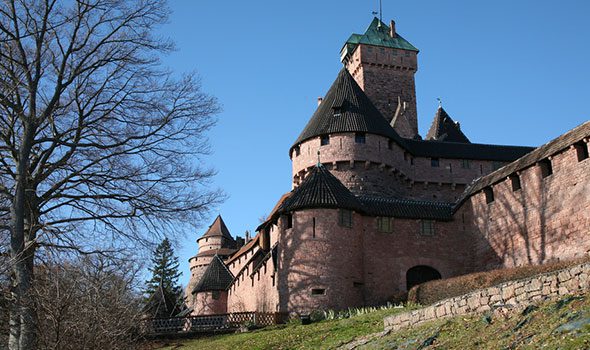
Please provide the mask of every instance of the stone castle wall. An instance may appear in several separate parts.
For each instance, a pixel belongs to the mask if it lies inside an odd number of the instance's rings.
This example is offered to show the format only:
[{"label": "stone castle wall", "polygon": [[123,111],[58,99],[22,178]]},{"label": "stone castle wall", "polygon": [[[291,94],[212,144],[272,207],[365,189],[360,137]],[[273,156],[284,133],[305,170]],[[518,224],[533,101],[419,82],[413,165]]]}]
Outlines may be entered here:
[{"label": "stone castle wall", "polygon": [[278,294],[276,277],[273,265],[271,260],[266,260],[257,270],[253,270],[258,267],[251,262],[237,275],[234,283],[230,286],[228,298],[228,311],[231,312],[257,311],[262,312],[273,312],[278,311]]},{"label": "stone castle wall", "polygon": [[396,111],[398,104],[398,96],[406,105],[405,115],[409,122],[406,128],[396,130],[401,136],[411,138],[418,133],[415,85],[414,75],[417,69],[417,52],[381,47],[374,47],[360,44],[346,64],[347,69],[359,85],[387,120],[391,121]]},{"label": "stone castle wall", "polygon": [[317,151],[320,151],[320,161],[346,186],[354,193],[389,195],[424,200],[453,202],[458,198],[466,186],[476,178],[494,171],[497,166],[493,161],[471,160],[464,162],[459,159],[450,159],[440,158],[438,167],[432,167],[431,158],[414,157],[394,142],[383,136],[366,133],[364,144],[355,143],[355,133],[331,134],[329,145],[321,145],[319,137],[308,140],[299,145],[300,153],[292,152],[293,181],[295,186],[299,184],[312,167],[316,166],[318,159]]},{"label": "stone castle wall", "polygon": [[440,273],[442,278],[446,278],[463,274],[470,272],[471,267],[465,260],[470,256],[471,246],[470,234],[465,231],[460,220],[446,222],[440,221],[434,221],[434,233],[431,237],[421,233],[420,220],[408,219],[392,219],[392,229],[390,233],[378,231],[375,217],[363,217],[364,224],[363,241],[363,248],[365,304],[369,305],[382,304],[398,297],[407,291],[406,274],[409,269],[416,266],[428,266],[435,269]]},{"label": "stone castle wall", "polygon": [[293,213],[293,227],[284,229],[280,239],[278,287],[280,296],[280,311],[306,313],[316,309],[340,309],[352,306],[359,306],[363,304],[362,290],[363,272],[361,240],[363,228],[362,217],[354,212],[351,228],[339,226],[339,211],[332,209],[311,209]]},{"label": "stone castle wall", "polygon": [[553,174],[543,178],[540,165],[535,165],[518,172],[522,189],[513,190],[511,180],[507,178],[491,187],[495,199],[488,204],[483,191],[472,196],[460,209],[457,215],[464,215],[468,217],[469,229],[475,237],[474,260],[480,270],[502,267],[509,267],[530,264],[540,264],[553,260],[577,258],[590,252],[590,158],[578,161],[576,148],[570,147],[551,157]]},{"label": "stone castle wall", "polygon": [[206,292],[199,292],[194,295],[194,300],[191,306],[193,309],[192,315],[207,315],[224,314],[228,312],[227,306],[228,306],[228,291],[208,291]]},{"label": "stone castle wall", "polygon": [[573,267],[520,280],[507,282],[496,286],[476,291],[460,296],[443,300],[425,308],[384,318],[384,329],[395,331],[438,319],[446,318],[474,313],[482,313],[490,310],[504,312],[513,309],[521,309],[534,302],[548,298],[555,299],[556,297],[590,291],[590,264],[586,263]]}]

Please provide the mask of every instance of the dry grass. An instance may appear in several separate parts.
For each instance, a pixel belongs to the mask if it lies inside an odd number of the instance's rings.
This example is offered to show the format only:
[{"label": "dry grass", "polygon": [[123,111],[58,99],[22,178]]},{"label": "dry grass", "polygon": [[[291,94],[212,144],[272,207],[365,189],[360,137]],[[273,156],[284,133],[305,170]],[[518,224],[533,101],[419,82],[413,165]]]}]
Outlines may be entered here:
[{"label": "dry grass", "polygon": [[473,291],[489,287],[509,281],[521,279],[544,273],[555,271],[586,262],[590,261],[590,257],[586,257],[573,260],[554,262],[541,265],[532,265],[513,268],[492,270],[484,272],[480,272],[446,279],[430,281],[416,286],[411,289],[408,294],[408,301],[424,305],[431,304],[444,299],[466,294]]}]

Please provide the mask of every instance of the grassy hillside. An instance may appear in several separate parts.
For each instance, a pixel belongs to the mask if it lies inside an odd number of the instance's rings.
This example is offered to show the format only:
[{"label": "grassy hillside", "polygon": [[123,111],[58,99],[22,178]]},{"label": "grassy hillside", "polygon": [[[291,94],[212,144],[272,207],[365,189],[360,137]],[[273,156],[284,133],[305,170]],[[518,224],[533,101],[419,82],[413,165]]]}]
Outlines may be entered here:
[{"label": "grassy hillside", "polygon": [[332,349],[356,339],[359,344],[358,349],[535,349],[539,348],[554,349],[590,349],[590,295],[585,295],[547,302],[528,308],[522,312],[516,312],[506,315],[487,314],[436,321],[413,329],[404,330],[397,333],[374,335],[383,330],[382,318],[386,315],[405,310],[401,309],[385,310],[341,320],[324,321],[305,326],[294,324],[246,333],[226,335],[180,342],[171,345],[167,349]]}]

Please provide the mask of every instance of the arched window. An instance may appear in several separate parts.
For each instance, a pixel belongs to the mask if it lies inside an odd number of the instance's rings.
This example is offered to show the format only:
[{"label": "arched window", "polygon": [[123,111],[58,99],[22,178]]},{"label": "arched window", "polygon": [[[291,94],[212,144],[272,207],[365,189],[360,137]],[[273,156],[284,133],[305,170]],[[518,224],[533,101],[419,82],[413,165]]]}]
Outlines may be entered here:
[{"label": "arched window", "polygon": [[411,268],[407,271],[406,276],[407,290],[410,290],[413,286],[432,280],[441,279],[441,274],[435,269],[429,266],[423,265],[419,265]]}]

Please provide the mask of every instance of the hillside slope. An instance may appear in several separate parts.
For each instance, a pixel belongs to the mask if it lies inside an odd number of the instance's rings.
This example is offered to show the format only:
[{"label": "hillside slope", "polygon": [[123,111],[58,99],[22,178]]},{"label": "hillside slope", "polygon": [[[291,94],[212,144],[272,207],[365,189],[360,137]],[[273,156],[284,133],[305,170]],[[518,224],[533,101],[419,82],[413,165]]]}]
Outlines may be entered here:
[{"label": "hillside slope", "polygon": [[383,310],[342,320],[324,321],[305,326],[294,324],[263,330],[240,334],[223,335],[176,343],[167,349],[179,348],[188,350],[197,349],[318,349],[351,348],[354,344],[356,349],[539,349],[590,349],[590,295],[568,296],[556,301],[548,301],[528,308],[523,311],[507,314],[491,313],[431,322],[415,328],[393,333],[377,333],[383,330],[383,316],[407,309]]}]

